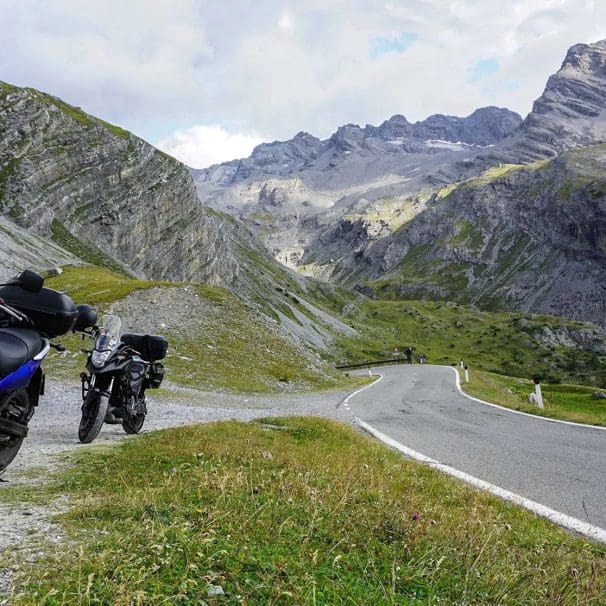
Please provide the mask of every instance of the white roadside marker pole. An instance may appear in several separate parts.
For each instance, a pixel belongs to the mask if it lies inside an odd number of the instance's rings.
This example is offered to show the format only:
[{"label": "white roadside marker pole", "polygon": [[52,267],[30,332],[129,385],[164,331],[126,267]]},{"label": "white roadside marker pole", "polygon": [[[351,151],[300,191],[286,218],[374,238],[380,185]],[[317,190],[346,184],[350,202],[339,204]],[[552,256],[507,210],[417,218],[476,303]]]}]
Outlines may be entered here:
[{"label": "white roadside marker pole", "polygon": [[468,383],[469,383],[469,373],[468,366],[466,365],[464,366],[465,372],[465,382]]},{"label": "white roadside marker pole", "polygon": [[464,369],[465,366],[464,361],[461,357],[460,361],[460,365],[461,369]]},{"label": "white roadside marker pole", "polygon": [[372,377],[372,372],[370,367],[369,366],[368,371],[369,377]]},{"label": "white roadside marker pole", "polygon": [[536,403],[539,409],[544,409],[544,405],[543,401],[541,388],[540,383],[540,378],[536,375],[533,379],[535,386]]}]

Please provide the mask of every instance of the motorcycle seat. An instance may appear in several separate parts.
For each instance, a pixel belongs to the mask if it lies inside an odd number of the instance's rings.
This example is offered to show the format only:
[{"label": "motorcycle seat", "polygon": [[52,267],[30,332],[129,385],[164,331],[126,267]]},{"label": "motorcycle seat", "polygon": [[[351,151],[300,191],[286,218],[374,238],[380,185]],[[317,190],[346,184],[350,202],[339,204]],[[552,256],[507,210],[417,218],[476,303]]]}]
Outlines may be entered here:
[{"label": "motorcycle seat", "polygon": [[34,358],[42,350],[42,339],[38,333],[34,330],[23,328],[0,328],[0,377],[4,377],[13,372],[28,361]]}]

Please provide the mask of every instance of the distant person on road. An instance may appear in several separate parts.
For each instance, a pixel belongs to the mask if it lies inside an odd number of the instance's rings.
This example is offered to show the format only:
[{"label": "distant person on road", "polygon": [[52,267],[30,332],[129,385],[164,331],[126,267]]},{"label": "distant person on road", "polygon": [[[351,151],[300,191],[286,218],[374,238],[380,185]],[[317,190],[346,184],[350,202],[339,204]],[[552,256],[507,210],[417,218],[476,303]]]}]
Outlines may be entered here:
[{"label": "distant person on road", "polygon": [[407,364],[412,364],[413,362],[413,349],[409,346],[407,346],[405,350],[406,360],[407,360]]}]

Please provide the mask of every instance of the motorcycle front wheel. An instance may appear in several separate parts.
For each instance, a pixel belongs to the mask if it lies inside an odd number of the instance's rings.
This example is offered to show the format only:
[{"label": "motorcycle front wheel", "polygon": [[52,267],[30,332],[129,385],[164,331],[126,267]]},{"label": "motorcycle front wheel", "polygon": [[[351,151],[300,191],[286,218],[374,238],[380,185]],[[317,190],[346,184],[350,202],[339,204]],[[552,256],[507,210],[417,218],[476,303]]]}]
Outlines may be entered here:
[{"label": "motorcycle front wheel", "polygon": [[[0,404],[0,418],[13,423],[26,427],[31,407],[28,395],[25,390],[17,390],[7,396],[5,400]],[[19,431],[11,432],[0,430],[0,475],[2,475],[8,466],[17,455],[24,439],[24,436],[18,435]]]},{"label": "motorcycle front wheel", "polygon": [[90,443],[97,437],[103,424],[108,407],[108,397],[101,394],[93,388],[90,388],[86,396],[82,408],[82,416],[79,427],[78,435],[80,443]]}]

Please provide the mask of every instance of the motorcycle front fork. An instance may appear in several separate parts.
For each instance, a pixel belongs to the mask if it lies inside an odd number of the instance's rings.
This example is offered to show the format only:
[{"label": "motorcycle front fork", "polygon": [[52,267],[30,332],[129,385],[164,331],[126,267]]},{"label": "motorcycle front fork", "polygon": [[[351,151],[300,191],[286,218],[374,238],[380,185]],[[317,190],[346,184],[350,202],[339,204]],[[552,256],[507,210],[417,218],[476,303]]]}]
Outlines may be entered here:
[{"label": "motorcycle front fork", "polygon": [[[81,390],[82,400],[85,400],[90,389],[94,389],[96,380],[96,375],[89,375],[83,371],[80,375],[81,383]],[[104,389],[98,388],[102,395],[109,397],[112,389],[113,381],[113,377],[109,382],[108,386]]]},{"label": "motorcycle front fork", "polygon": [[94,382],[94,377],[89,376],[87,373],[83,372],[80,374],[81,384],[81,396],[83,401],[85,400],[89,390]]}]

